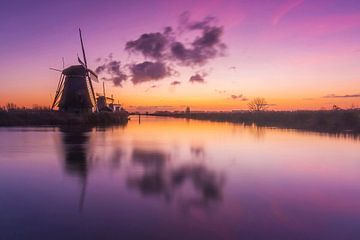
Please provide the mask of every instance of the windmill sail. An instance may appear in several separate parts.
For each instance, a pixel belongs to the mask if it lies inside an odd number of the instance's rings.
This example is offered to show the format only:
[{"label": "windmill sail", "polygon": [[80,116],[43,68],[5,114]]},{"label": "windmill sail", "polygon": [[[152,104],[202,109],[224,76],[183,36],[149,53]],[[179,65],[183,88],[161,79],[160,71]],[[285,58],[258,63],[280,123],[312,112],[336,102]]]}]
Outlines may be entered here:
[{"label": "windmill sail", "polygon": [[[88,73],[89,71],[89,76],[91,80],[98,83],[99,82],[98,77],[98,76],[95,72],[90,69],[87,69]],[[86,66],[84,62],[78,57],[78,62],[83,66],[84,66],[85,69],[86,67]]]},{"label": "windmill sail", "polygon": [[[88,83],[89,83],[92,97],[91,99],[94,105],[96,104],[96,100],[94,91],[90,76],[88,71],[86,71],[86,74],[88,79]],[[83,56],[85,68],[86,70],[88,69],[87,64],[86,56],[83,42],[81,30],[79,27],[79,32],[81,45]]]},{"label": "windmill sail", "polygon": [[81,60],[79,56],[78,57],[78,62],[85,67],[86,67],[85,63]]},{"label": "windmill sail", "polygon": [[89,69],[87,69],[91,80],[98,83],[99,82],[98,77],[98,75],[96,73]]}]

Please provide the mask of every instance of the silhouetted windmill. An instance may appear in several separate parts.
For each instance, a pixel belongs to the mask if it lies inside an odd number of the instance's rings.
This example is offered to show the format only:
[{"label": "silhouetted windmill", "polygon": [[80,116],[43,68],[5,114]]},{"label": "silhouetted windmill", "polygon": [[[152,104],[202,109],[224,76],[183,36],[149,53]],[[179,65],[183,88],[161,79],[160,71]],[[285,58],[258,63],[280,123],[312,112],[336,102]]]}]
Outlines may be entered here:
[{"label": "silhouetted windmill", "polygon": [[[114,103],[114,98],[112,97],[108,97],[106,96],[105,87],[105,82],[103,82],[103,95],[101,95],[97,93],[97,110],[100,112],[112,112],[114,111],[113,107]],[[109,105],[108,103],[108,99],[111,103]]]},{"label": "silhouetted windmill", "polygon": [[82,36],[80,28],[79,30],[80,39],[83,56],[83,62],[78,56],[78,61],[81,65],[73,65],[62,70],[57,70],[61,72],[60,79],[57,88],[52,106],[52,110],[53,109],[58,106],[59,111],[74,112],[90,112],[96,105],[96,100],[92,83],[91,81],[95,81],[98,82],[98,77],[96,73],[95,73],[87,67],[87,63]]}]

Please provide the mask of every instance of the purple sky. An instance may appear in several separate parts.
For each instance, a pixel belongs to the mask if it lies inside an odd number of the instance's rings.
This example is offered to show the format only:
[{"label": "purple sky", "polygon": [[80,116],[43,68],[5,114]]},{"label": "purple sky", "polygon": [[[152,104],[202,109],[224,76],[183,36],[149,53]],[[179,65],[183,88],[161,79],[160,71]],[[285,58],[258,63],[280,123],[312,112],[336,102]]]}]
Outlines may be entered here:
[{"label": "purple sky", "polygon": [[[163,27],[177,25],[179,15],[185,11],[189,11],[193,20],[200,20],[207,16],[215,16],[218,20],[218,24],[224,27],[223,41],[227,44],[226,56],[214,59],[201,68],[178,68],[179,74],[163,80],[146,83],[135,86],[129,81],[121,88],[108,84],[108,90],[128,106],[147,105],[160,105],[170,102],[172,106],[192,105],[212,109],[240,107],[247,103],[236,102],[231,95],[242,95],[246,98],[264,96],[280,108],[319,107],[327,106],[339,102],[344,104],[359,103],[359,98],[347,99],[324,99],[320,97],[330,94],[341,95],[360,93],[360,0],[272,0],[196,1],[192,0],[172,1],[145,1],[2,1],[0,9],[0,65],[2,70],[0,96],[0,105],[10,101],[24,105],[41,104],[48,104],[56,87],[58,76],[56,72],[48,71],[49,67],[62,68],[61,57],[64,57],[67,65],[76,63],[76,54],[81,53],[77,32],[78,27],[82,28],[90,67],[94,69],[98,66],[94,59],[113,53],[115,58],[124,62],[143,60],[140,56],[131,56],[123,50],[126,42],[138,38],[142,33],[162,31]],[[204,71],[206,75],[204,83],[192,83],[188,81],[191,76]],[[171,85],[175,80],[182,84]]]}]

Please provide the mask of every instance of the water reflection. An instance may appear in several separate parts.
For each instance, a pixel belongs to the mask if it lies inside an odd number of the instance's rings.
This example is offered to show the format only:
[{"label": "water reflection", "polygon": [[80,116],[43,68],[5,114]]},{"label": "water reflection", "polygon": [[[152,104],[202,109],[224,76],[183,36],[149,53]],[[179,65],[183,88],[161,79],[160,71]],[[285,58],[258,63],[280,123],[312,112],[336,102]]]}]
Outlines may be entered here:
[{"label": "water reflection", "polygon": [[359,139],[339,137],[289,130],[250,127],[230,124],[143,117],[139,126],[137,119],[124,128],[72,128],[50,129],[0,130],[0,239],[15,239],[15,235],[22,239],[37,239],[39,235],[47,239],[351,239],[360,239],[360,206]]},{"label": "water reflection", "polygon": [[78,177],[81,186],[81,190],[79,204],[79,211],[82,211],[83,209],[85,198],[87,182],[87,178],[90,166],[89,147],[89,134],[93,128],[89,127],[73,127],[67,126],[69,127],[61,127],[60,129],[62,142],[63,146],[64,164],[64,169],[69,175]]},{"label": "water reflection", "polygon": [[199,165],[191,165],[183,166],[172,171],[171,177],[174,188],[177,189],[186,183],[186,181],[190,181],[194,190],[198,193],[194,196],[184,199],[181,203],[183,210],[188,211],[192,208],[199,208],[206,209],[210,207],[215,203],[219,203],[223,196],[224,176],[208,169],[203,165],[197,164]]},{"label": "water reflection", "polygon": [[[89,173],[92,168],[96,172],[97,162],[101,166],[106,165],[114,171],[121,171],[121,160],[129,161],[130,168],[123,169],[125,173],[127,185],[130,189],[134,189],[140,192],[143,197],[154,196],[163,198],[168,202],[174,202],[181,207],[181,210],[188,211],[194,208],[200,208],[205,210],[210,207],[221,202],[223,196],[222,191],[224,184],[224,176],[214,170],[210,170],[206,165],[205,152],[205,147],[198,144],[191,145],[190,152],[192,157],[186,163],[178,164],[176,158],[169,153],[158,149],[145,149],[135,146],[132,150],[129,160],[125,160],[125,150],[118,146],[114,148],[113,152],[107,157],[98,153],[93,153],[90,139],[93,129],[88,127],[62,127],[60,130],[62,142],[63,156],[64,156],[63,163],[65,171],[68,175],[78,177],[81,187],[79,205],[79,211],[83,211],[84,204]],[[105,132],[111,130],[107,129],[95,129],[95,131]]]},{"label": "water reflection", "polygon": [[110,158],[110,168],[114,170],[119,170],[121,166],[121,161],[124,156],[124,153],[122,149],[118,147],[116,148],[115,148]]},{"label": "water reflection", "polygon": [[166,180],[166,176],[165,163],[168,158],[164,152],[158,151],[148,151],[140,149],[134,149],[132,153],[132,159],[133,167],[139,165],[142,167],[142,171],[135,175],[130,176],[128,180],[128,185],[139,190],[142,194],[147,195],[152,195],[157,194],[166,196],[167,200],[170,196],[171,188],[169,184]]},{"label": "water reflection", "polygon": [[[209,170],[206,166],[204,162],[200,163],[189,163],[176,166],[176,164],[171,164],[172,160],[171,155],[159,150],[153,150],[151,151],[138,148],[134,148],[132,155],[132,162],[134,167],[141,166],[141,171],[137,171],[128,178],[128,187],[138,189],[144,196],[151,195],[163,196],[168,201],[176,201],[184,211],[193,208],[201,208],[205,209],[215,203],[219,203],[222,198],[222,190],[224,183],[224,177],[218,172]],[[191,148],[191,152],[198,156],[204,153],[204,148]]]},{"label": "water reflection", "polygon": [[65,169],[68,174],[78,176],[82,179],[86,178],[89,168],[88,158],[89,151],[88,153],[89,147],[89,134],[92,130],[91,127],[62,127],[60,129],[63,146],[64,160],[64,165]]},{"label": "water reflection", "polygon": [[194,158],[198,158],[203,159],[205,156],[205,151],[204,146],[198,145],[192,145],[190,149],[191,153],[192,154]]}]

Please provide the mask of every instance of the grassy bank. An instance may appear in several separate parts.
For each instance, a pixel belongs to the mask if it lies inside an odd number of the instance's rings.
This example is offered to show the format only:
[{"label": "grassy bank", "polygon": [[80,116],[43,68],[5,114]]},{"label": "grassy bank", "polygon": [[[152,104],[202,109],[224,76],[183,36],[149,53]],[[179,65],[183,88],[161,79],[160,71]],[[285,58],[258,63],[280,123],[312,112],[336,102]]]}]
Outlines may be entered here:
[{"label": "grassy bank", "polygon": [[283,128],[287,128],[307,130],[323,132],[331,132],[338,133],[343,132],[360,133],[360,110],[337,110],[329,111],[323,110],[325,111],[258,111],[252,112],[248,111],[240,112],[206,112],[192,113],[188,114],[184,112],[159,112],[152,115],[195,119],[202,120],[219,121],[236,123],[253,124],[260,126],[266,126]]},{"label": "grassy bank", "polygon": [[73,125],[78,125],[101,126],[119,124],[126,124],[128,120],[128,114],[124,112],[114,113],[109,113],[105,112],[99,113],[68,113],[51,111],[31,110],[14,110],[12,111],[0,111],[0,126],[50,126]]}]

